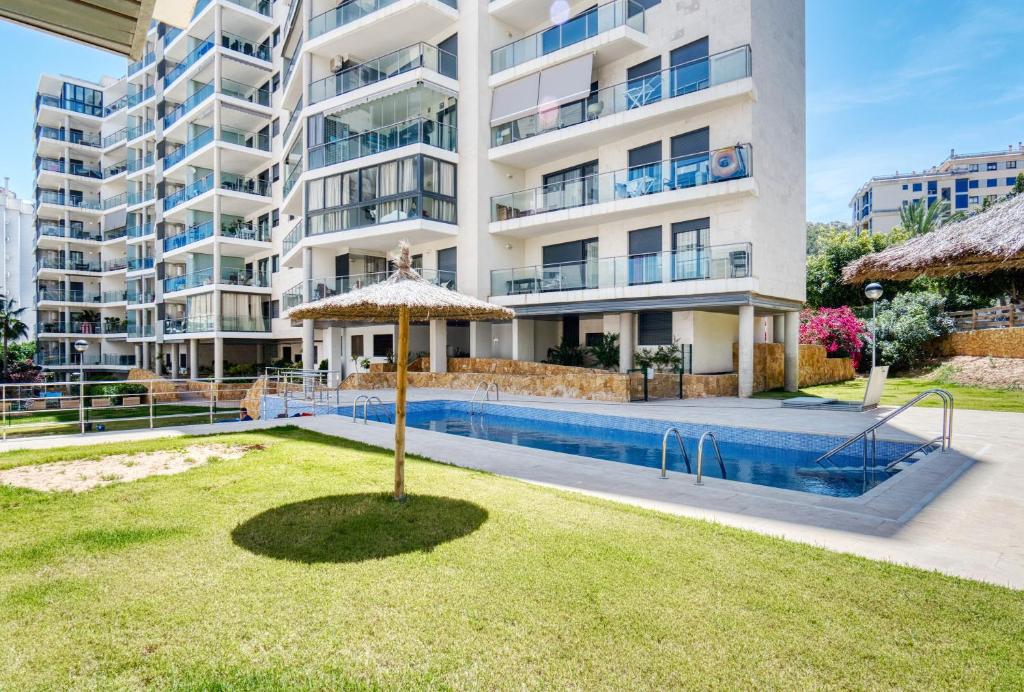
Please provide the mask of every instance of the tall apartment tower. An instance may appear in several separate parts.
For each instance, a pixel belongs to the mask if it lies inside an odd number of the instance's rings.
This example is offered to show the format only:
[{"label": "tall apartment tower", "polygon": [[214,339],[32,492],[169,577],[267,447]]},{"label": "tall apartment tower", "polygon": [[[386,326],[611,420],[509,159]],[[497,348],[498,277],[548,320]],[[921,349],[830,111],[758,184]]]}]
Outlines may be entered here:
[{"label": "tall apartment tower", "polygon": [[[608,332],[620,333],[623,370],[632,367],[634,348],[675,343],[693,345],[693,372],[733,371],[733,345],[738,343],[740,392],[750,391],[754,340],[784,340],[796,354],[796,313],[804,297],[804,15],[800,0],[738,0],[727,4],[617,0],[598,5],[545,0],[410,0],[336,1],[201,0],[186,30],[152,29],[146,59],[129,67],[126,79],[91,85],[67,78],[43,77],[38,107],[39,145],[65,166],[38,191],[40,223],[55,230],[37,250],[39,288],[65,300],[47,302],[73,329],[85,305],[67,298],[94,297],[102,318],[124,316],[123,332],[98,334],[85,362],[103,368],[123,362],[222,377],[226,364],[283,359],[350,372],[355,358],[386,359],[396,344],[393,326],[291,324],[285,312],[296,304],[383,280],[399,240],[412,242],[415,264],[427,279],[514,308],[517,318],[505,324],[437,322],[412,327],[411,351],[431,355],[431,368],[443,371],[448,355],[542,360],[562,340],[586,345]],[[62,331],[47,352],[54,363],[70,362]],[[69,172],[77,164],[97,170],[95,178]]]},{"label": "tall apartment tower", "polygon": [[1024,144],[1019,143],[1004,150],[972,153],[959,153],[952,149],[944,161],[926,171],[877,176],[864,183],[850,201],[853,226],[861,232],[887,233],[900,223],[900,209],[918,201],[931,205],[939,201],[946,202],[951,212],[974,211],[1008,193],[1015,185],[1017,176],[1024,171]]},{"label": "tall apartment tower", "polygon": [[36,320],[34,302],[34,287],[32,271],[32,261],[35,226],[35,208],[30,200],[19,199],[15,193],[9,189],[9,185],[7,181],[0,190],[0,225],[3,231],[3,251],[0,257],[0,294],[10,300],[14,300],[17,308],[25,308],[20,318],[28,327],[30,337],[34,337],[36,330]]}]

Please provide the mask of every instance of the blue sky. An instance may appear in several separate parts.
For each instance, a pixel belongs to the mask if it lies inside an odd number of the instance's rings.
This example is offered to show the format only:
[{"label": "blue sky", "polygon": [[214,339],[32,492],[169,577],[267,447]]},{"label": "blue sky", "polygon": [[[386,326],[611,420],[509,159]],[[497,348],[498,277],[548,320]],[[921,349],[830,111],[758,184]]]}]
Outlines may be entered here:
[{"label": "blue sky", "polygon": [[[1024,139],[1024,80],[1020,80],[1018,49],[1024,34],[1024,17],[1019,0],[857,0],[807,0],[807,183],[808,220],[849,220],[848,201],[858,186],[871,175],[922,168],[939,163],[952,147],[962,151],[997,150]],[[4,65],[4,94],[0,104],[0,178],[10,175],[12,187],[20,196],[30,197],[32,180],[32,129],[34,94],[40,72],[70,73],[87,78],[124,74],[125,62],[113,55],[0,21],[0,64]]]}]

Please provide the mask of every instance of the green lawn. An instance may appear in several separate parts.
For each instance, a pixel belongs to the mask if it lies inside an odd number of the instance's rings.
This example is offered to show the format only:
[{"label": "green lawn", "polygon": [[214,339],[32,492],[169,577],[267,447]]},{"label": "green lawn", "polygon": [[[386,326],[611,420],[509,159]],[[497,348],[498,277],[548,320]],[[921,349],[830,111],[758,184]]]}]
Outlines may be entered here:
[{"label": "green lawn", "polygon": [[[187,472],[67,496],[0,488],[0,689],[131,688],[612,688],[1003,688],[1024,687],[1024,595],[1019,592],[848,556],[707,523],[664,515],[449,466],[410,459],[406,478],[413,497],[401,506],[380,493],[392,484],[392,459],[382,451],[291,428],[208,439],[267,445],[237,461],[222,460]],[[90,450],[46,450],[0,455],[0,468],[101,453]],[[195,438],[134,444],[137,451],[194,444]],[[127,446],[107,445],[102,453],[126,451]]]},{"label": "green lawn", "polygon": [[[884,405],[896,406],[901,405],[927,389],[937,387],[945,389],[953,393],[955,408],[1024,413],[1024,390],[1000,390],[966,386],[929,379],[906,377],[893,377],[888,379],[881,402]],[[754,397],[761,398],[783,399],[798,396],[814,396],[856,401],[863,399],[867,378],[858,378],[849,382],[808,387],[794,393],[778,390],[756,393]],[[941,403],[938,398],[930,397],[919,404],[923,406],[940,407]]]}]

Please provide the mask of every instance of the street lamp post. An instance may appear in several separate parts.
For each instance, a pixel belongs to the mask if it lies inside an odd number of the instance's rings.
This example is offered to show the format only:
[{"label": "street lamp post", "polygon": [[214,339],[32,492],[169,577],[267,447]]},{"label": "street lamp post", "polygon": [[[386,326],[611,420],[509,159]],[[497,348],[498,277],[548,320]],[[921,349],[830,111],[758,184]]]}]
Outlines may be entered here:
[{"label": "street lamp post", "polygon": [[865,287],[865,296],[872,302],[872,324],[871,328],[872,338],[872,369],[876,364],[876,341],[877,319],[877,300],[881,298],[883,294],[883,288],[878,282],[872,282]]},{"label": "street lamp post", "polygon": [[85,429],[84,400],[84,355],[89,346],[88,340],[80,339],[75,341],[73,345],[76,351],[79,355],[79,392],[80,403],[79,408],[80,426],[80,430],[84,435]]}]

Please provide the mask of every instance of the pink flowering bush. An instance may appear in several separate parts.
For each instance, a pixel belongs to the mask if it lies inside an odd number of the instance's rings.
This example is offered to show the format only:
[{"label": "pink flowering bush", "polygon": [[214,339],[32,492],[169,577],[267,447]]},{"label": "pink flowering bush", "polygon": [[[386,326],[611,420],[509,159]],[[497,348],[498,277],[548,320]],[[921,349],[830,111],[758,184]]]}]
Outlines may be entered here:
[{"label": "pink flowering bush", "polygon": [[868,331],[863,321],[857,318],[847,305],[835,308],[804,309],[800,315],[800,343],[823,345],[830,356],[848,355],[852,360],[855,368],[859,366],[862,349],[865,341],[869,340]]}]

